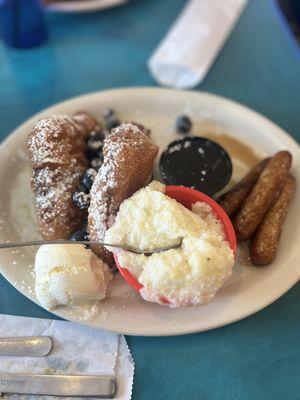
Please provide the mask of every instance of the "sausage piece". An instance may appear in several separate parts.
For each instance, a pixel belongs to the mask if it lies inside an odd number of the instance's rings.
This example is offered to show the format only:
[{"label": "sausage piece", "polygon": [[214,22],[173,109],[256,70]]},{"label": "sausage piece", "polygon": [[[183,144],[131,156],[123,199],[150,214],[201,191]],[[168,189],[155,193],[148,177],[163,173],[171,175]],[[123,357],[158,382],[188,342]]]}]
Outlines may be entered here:
[{"label": "sausage piece", "polygon": [[253,264],[258,265],[263,265],[270,264],[275,259],[279,244],[283,224],[288,210],[289,204],[294,192],[296,184],[293,177],[289,176],[283,189],[280,195],[274,204],[267,213],[262,223],[255,234],[250,247],[250,257]]},{"label": "sausage piece", "polygon": [[292,155],[287,151],[280,151],[271,158],[252,190],[246,198],[239,211],[233,219],[233,224],[239,241],[247,240],[253,235],[257,228],[262,222],[264,216],[274,201],[277,195],[282,189],[286,181],[292,162]]},{"label": "sausage piece", "polygon": [[263,170],[266,166],[270,159],[269,158],[264,159],[250,172],[239,182],[230,190],[226,193],[221,196],[218,200],[218,202],[225,211],[230,216],[234,215],[239,209],[245,199],[254,186],[257,181]]}]

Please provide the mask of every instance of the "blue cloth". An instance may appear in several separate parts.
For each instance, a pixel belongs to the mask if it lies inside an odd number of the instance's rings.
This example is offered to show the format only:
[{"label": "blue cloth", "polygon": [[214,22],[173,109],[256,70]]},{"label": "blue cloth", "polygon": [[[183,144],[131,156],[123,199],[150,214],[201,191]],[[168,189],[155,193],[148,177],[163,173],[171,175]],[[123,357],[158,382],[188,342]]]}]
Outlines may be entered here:
[{"label": "blue cloth", "polygon": [[[22,51],[0,47],[0,139],[4,138],[19,124],[36,112],[58,101],[80,94],[105,88],[155,84],[146,69],[146,61],[184,4],[185,0],[130,0],[128,5],[98,13],[86,15],[48,15],[50,39],[43,47]],[[209,332],[179,337],[159,338],[127,337],[136,363],[136,371],[133,398],[137,400],[183,399],[194,400],[265,400],[300,399],[300,382],[299,378],[300,358],[299,336],[300,328],[300,285],[298,284],[279,300],[259,313],[235,324]],[[299,53],[272,0],[251,0],[204,82],[200,85],[199,89],[219,94],[241,102],[261,112],[287,130],[291,135],[300,141],[300,80]],[[2,278],[0,282],[0,312],[5,313],[41,317],[52,316],[28,300]]]}]

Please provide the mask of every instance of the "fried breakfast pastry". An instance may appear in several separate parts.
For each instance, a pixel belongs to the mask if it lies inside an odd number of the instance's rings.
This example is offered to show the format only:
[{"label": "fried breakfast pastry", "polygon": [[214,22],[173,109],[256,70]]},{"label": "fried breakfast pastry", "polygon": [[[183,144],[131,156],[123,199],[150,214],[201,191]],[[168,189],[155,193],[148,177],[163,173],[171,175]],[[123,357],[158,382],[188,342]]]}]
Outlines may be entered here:
[{"label": "fried breakfast pastry", "polygon": [[[122,202],[139,189],[146,185],[151,179],[153,167],[153,162],[158,152],[158,147],[152,143],[148,137],[144,134],[138,126],[130,123],[125,123],[112,130],[112,133],[104,140],[103,154],[104,158],[102,166],[99,171],[93,184],[91,191],[91,201],[89,210],[88,227],[90,240],[96,242],[103,241],[106,231],[112,224]],[[93,245],[91,249],[108,264],[113,266],[113,255],[102,246],[98,245]]]},{"label": "fried breakfast pastry", "polygon": [[35,195],[39,232],[45,240],[66,239],[75,231],[81,227],[86,216],[86,212],[82,211],[72,203],[72,193],[80,183],[83,175],[88,166],[88,162],[86,158],[86,146],[85,141],[90,131],[97,127],[97,121],[89,114],[81,112],[72,118],[65,115],[54,115],[37,122],[27,141],[27,145],[32,173],[32,187]]}]

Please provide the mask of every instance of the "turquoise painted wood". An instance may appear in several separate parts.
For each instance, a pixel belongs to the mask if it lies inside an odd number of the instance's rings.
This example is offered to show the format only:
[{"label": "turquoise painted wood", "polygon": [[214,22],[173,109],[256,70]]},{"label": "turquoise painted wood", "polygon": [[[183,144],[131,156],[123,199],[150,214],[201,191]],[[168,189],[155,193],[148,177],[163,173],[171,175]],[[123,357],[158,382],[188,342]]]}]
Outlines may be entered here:
[{"label": "turquoise painted wood", "polygon": [[[155,85],[146,68],[146,61],[184,4],[184,0],[131,0],[128,4],[119,8],[88,15],[51,15],[47,17],[51,37],[44,46],[24,51],[4,48],[0,42],[0,139],[4,139],[19,124],[36,112],[52,104],[76,95],[113,87]],[[300,285],[298,284],[278,301],[257,314],[237,323],[210,332],[179,337],[157,338],[127,337],[136,365],[136,371],[133,395],[134,400],[163,400],[167,399],[212,400],[262,400],[300,399],[300,382],[299,378],[300,358]],[[205,80],[197,89],[216,93],[244,103],[272,119],[300,142],[300,61],[299,52],[272,1],[268,0],[250,0],[249,4]],[[0,278],[0,313],[40,317],[52,316],[18,293],[4,278]]]}]

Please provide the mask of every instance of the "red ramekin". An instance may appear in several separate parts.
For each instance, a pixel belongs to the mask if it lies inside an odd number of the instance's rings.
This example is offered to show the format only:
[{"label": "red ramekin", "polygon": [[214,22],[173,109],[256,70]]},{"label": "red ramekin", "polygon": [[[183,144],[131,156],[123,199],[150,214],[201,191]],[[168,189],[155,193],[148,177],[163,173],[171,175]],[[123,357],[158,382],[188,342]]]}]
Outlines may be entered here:
[{"label": "red ramekin", "polygon": [[[208,204],[212,209],[213,213],[215,214],[216,218],[220,220],[223,226],[225,235],[230,246],[234,253],[236,257],[237,243],[235,232],[232,224],[228,216],[221,206],[214,200],[210,197],[205,194],[194,189],[189,188],[181,186],[166,186],[165,194],[174,199],[180,203],[187,208],[191,209],[193,204],[197,202],[204,202]],[[120,273],[127,283],[131,286],[138,292],[142,289],[143,285],[141,285],[135,277],[131,274],[127,268],[120,265],[118,259],[116,255],[114,255],[115,262],[118,268]],[[168,299],[162,298],[161,301],[165,303],[169,303]]]}]

